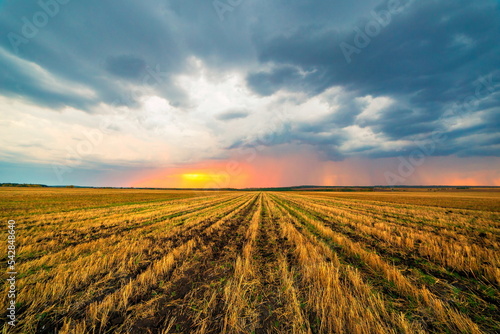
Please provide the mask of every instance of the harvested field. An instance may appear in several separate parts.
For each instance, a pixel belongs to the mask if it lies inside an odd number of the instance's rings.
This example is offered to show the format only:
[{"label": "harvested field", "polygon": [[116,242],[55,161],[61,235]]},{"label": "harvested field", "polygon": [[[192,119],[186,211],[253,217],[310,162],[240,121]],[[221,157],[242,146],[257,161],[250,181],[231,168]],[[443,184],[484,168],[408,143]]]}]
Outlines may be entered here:
[{"label": "harvested field", "polygon": [[[3,333],[492,333],[500,332],[500,191],[353,193],[323,192],[230,192],[109,189],[32,189],[0,188],[0,210],[4,227],[10,219],[16,220],[16,326],[3,325]],[[3,279],[2,316],[7,319],[8,283]],[[2,262],[9,261],[6,245],[1,251]]]}]

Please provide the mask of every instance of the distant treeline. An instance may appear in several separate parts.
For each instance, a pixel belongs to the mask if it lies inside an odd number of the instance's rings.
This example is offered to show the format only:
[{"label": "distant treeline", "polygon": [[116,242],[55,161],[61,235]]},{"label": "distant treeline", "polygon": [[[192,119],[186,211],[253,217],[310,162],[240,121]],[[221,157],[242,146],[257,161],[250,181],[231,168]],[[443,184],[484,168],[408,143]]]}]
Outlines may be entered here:
[{"label": "distant treeline", "polygon": [[30,184],[8,183],[0,183],[0,187],[48,187],[47,185],[37,184]]},{"label": "distant treeline", "polygon": [[414,189],[427,189],[428,191],[451,190],[462,190],[478,188],[500,188],[495,186],[476,186],[472,187],[466,186],[387,186],[317,186],[311,185],[284,187],[277,187],[255,188],[257,187],[239,189],[233,188],[168,188],[128,187],[103,187],[83,186],[67,185],[49,186],[41,184],[0,183],[0,187],[40,187],[63,188],[82,188],[105,189],[134,189],[141,190],[181,190],[204,191],[311,191],[334,192],[361,192],[384,191],[402,191]]}]

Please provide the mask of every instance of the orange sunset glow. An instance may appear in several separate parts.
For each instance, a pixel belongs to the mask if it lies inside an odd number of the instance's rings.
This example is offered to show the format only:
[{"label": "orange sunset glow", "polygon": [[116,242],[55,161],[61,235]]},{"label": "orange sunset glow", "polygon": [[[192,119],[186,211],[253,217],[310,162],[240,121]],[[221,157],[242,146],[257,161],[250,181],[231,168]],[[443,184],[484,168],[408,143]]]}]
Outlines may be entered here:
[{"label": "orange sunset glow", "polygon": [[[385,185],[384,172],[397,169],[397,165],[393,159],[379,159],[375,160],[349,159],[337,162],[323,161],[315,154],[304,152],[277,157],[267,156],[258,156],[251,162],[231,160],[211,161],[172,168],[158,169],[136,179],[130,185],[136,187],[209,188],[233,188],[270,187],[308,185],[343,186],[352,185],[366,186],[371,185]],[[500,186],[500,171],[493,166],[500,166],[500,158],[491,158],[487,160],[492,167],[486,170],[478,171],[471,170],[478,163],[477,159],[451,159],[429,158],[425,165],[420,166],[409,178],[405,179],[405,184],[416,185],[471,185],[476,186],[487,185]],[[449,172],[449,165],[455,163],[460,160],[461,164],[454,172]]]}]

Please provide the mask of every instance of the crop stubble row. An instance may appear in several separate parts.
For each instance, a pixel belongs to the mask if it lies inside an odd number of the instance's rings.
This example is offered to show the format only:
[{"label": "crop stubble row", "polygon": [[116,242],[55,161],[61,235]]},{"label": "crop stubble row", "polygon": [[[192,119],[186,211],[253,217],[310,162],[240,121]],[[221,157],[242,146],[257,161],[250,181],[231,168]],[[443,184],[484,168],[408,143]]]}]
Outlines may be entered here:
[{"label": "crop stubble row", "polygon": [[186,332],[199,333],[354,333],[495,332],[498,328],[498,223],[490,213],[462,211],[464,218],[454,213],[455,222],[443,208],[429,212],[427,207],[415,205],[406,206],[330,196],[326,194],[255,193],[209,193],[184,199],[162,202],[122,205],[113,208],[73,211],[67,214],[51,212],[38,219],[30,216],[22,238],[20,272],[25,273],[19,280],[19,325],[14,328],[3,327],[10,332],[111,333],[119,332],[148,333]]}]

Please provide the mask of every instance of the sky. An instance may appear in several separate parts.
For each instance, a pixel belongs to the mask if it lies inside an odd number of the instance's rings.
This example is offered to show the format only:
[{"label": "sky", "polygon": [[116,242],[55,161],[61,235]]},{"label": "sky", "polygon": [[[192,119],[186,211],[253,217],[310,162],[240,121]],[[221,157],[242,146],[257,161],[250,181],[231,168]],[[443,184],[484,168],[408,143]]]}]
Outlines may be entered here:
[{"label": "sky", "polygon": [[278,0],[189,0],[99,1],[56,0],[24,1],[4,0],[0,2],[0,182],[86,185],[90,186],[236,188],[308,185],[348,186],[395,185],[500,185],[500,2],[496,0],[392,0],[336,1]]}]

